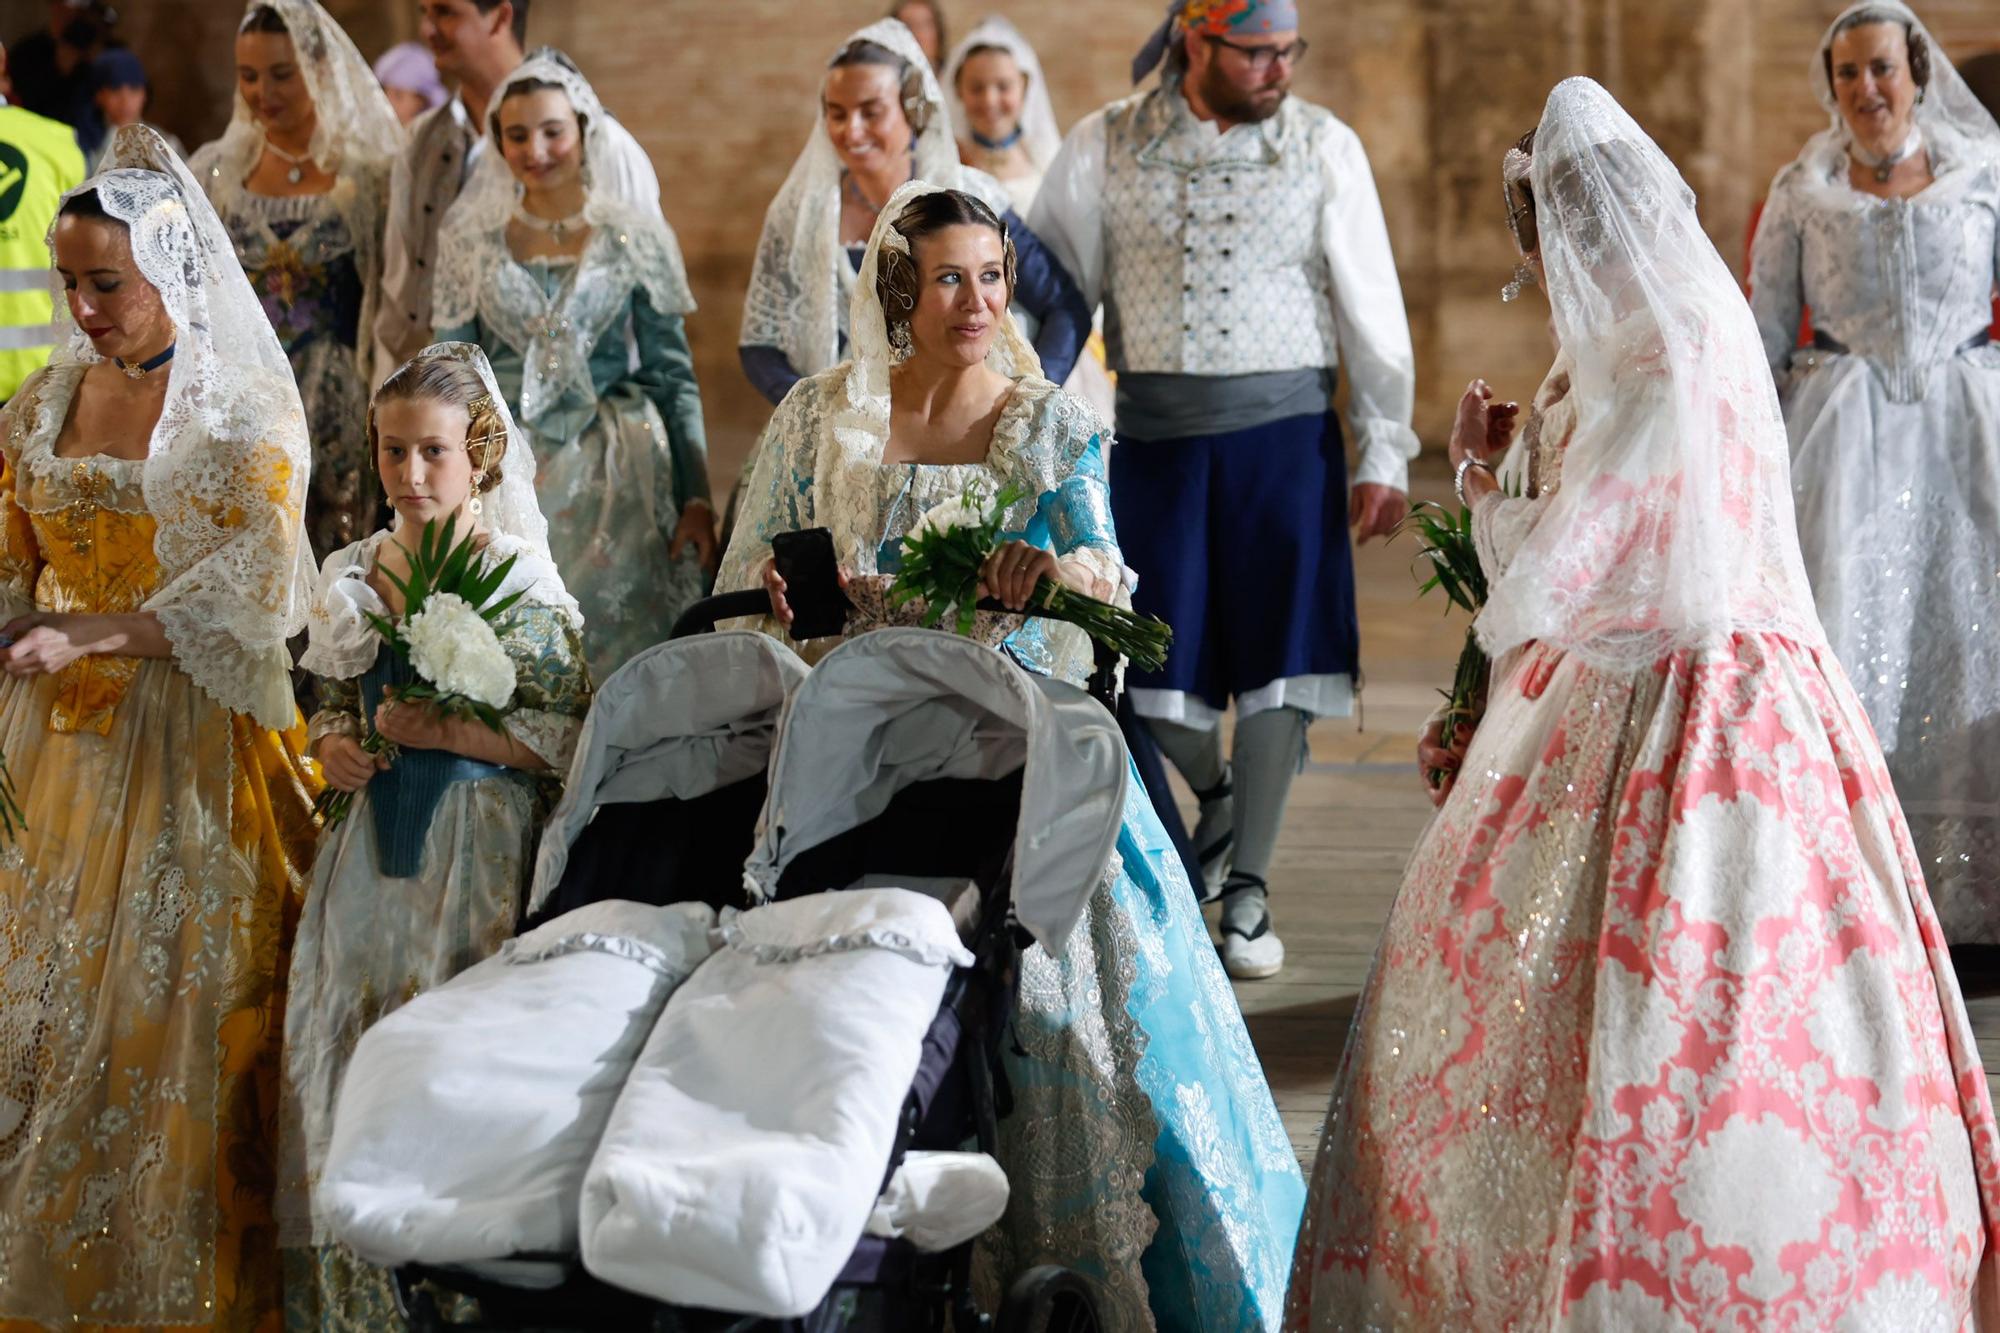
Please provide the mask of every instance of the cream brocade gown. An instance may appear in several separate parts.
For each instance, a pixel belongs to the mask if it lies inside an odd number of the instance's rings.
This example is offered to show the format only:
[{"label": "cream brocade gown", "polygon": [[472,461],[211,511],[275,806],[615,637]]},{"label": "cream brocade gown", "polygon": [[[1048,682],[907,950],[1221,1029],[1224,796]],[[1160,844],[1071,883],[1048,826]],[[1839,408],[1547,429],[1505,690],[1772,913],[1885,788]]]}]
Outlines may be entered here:
[{"label": "cream brocade gown", "polygon": [[[96,656],[51,675],[0,679],[0,739],[28,821],[25,833],[0,853],[0,1330],[130,1326],[275,1331],[280,1317],[278,1258],[271,1215],[279,1047],[288,943],[312,852],[314,777],[303,759],[304,723],[275,733],[216,704],[175,661]],[[18,395],[0,474],[0,610],[123,613],[141,608],[161,580],[138,461],[57,458],[51,452],[76,375],[51,372]]]}]

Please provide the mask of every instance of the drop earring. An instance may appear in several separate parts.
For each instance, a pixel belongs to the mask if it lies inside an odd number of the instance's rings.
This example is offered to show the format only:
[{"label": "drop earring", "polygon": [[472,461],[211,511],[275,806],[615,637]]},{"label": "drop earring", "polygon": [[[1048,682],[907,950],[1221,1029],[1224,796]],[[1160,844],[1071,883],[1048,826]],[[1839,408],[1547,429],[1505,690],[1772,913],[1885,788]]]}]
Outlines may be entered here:
[{"label": "drop earring", "polygon": [[477,521],[483,511],[483,503],[480,494],[484,479],[483,471],[475,472],[472,480],[473,490],[466,507],[468,515]]},{"label": "drop earring", "polygon": [[1510,279],[1501,289],[1501,300],[1505,303],[1511,303],[1519,298],[1525,288],[1534,285],[1536,281],[1533,268],[1524,261],[1517,265]]}]

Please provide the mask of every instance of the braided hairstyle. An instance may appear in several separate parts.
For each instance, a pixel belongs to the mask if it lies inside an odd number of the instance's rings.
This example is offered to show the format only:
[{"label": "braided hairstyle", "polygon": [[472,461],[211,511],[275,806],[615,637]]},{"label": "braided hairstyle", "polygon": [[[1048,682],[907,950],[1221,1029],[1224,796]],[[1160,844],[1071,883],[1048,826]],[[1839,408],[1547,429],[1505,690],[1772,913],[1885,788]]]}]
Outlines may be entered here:
[{"label": "braided hairstyle", "polygon": [[470,364],[452,357],[419,355],[395,371],[375,393],[368,412],[367,427],[371,456],[380,448],[376,412],[382,402],[417,401],[446,403],[464,408],[468,412],[467,449],[475,474],[481,477],[474,494],[485,494],[501,484],[502,464],[509,438],[500,407],[487,392],[478,371]]},{"label": "braided hairstyle", "polygon": [[948,189],[922,195],[911,201],[893,221],[894,228],[910,243],[910,253],[884,246],[878,254],[876,288],[891,335],[915,307],[921,278],[913,254],[919,240],[949,227],[967,225],[986,227],[1002,239],[1004,277],[1010,305],[1017,280],[1017,251],[1007,224],[982,199],[960,190]]}]

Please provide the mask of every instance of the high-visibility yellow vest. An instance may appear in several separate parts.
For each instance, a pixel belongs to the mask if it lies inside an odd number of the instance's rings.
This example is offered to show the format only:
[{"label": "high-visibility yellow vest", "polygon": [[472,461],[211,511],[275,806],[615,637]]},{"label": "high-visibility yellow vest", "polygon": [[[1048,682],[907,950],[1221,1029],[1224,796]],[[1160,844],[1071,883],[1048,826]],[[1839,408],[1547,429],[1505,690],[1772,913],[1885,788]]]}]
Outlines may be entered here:
[{"label": "high-visibility yellow vest", "polygon": [[84,159],[69,125],[11,105],[0,105],[0,401],[12,396],[24,379],[46,362],[54,341],[47,234],[63,193],[84,180]]}]

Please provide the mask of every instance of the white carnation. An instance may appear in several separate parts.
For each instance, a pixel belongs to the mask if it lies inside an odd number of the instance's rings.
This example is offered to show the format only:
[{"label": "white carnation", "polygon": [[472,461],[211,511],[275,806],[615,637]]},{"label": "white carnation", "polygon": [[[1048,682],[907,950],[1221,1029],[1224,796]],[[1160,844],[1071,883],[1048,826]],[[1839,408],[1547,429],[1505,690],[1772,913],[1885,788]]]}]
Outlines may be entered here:
[{"label": "white carnation", "polygon": [[926,512],[911,531],[912,537],[931,532],[947,532],[962,527],[977,526],[985,522],[988,516],[986,509],[977,498],[962,495],[945,501]]},{"label": "white carnation", "polygon": [[452,594],[435,594],[425,599],[423,609],[402,627],[402,635],[409,648],[410,662],[422,678],[445,693],[458,694],[499,709],[512,700],[516,685],[516,668],[491,627],[466,600]]}]

